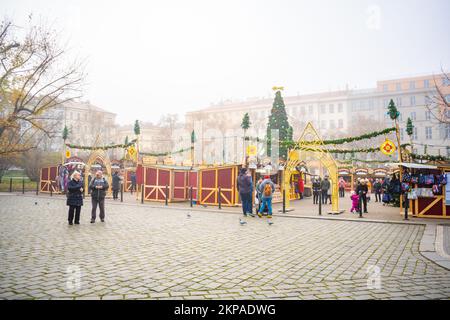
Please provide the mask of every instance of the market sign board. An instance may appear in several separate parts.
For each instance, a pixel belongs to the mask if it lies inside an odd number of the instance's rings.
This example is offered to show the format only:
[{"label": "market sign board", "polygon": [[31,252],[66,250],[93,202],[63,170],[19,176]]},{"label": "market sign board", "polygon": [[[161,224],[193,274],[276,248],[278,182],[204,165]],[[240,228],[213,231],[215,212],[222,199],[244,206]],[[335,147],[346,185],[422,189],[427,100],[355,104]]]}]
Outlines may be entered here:
[{"label": "market sign board", "polygon": [[355,175],[368,175],[368,169],[360,168],[356,169],[355,170]]}]

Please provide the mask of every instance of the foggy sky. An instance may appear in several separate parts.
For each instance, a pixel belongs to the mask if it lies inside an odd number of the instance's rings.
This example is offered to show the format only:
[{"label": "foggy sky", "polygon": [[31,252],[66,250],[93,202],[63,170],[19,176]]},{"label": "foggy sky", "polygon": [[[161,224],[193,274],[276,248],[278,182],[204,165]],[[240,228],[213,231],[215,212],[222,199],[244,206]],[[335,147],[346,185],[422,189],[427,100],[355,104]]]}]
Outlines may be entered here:
[{"label": "foggy sky", "polygon": [[64,41],[69,44],[72,54],[87,58],[87,81],[85,95],[93,104],[116,113],[118,123],[129,123],[137,119],[156,122],[163,113],[178,113],[182,116],[186,111],[207,107],[210,103],[228,99],[243,99],[249,97],[266,97],[271,94],[271,86],[285,85],[284,95],[291,95],[341,89],[347,84],[352,88],[374,87],[377,80],[440,71],[441,65],[448,71],[450,67],[450,44],[448,40],[450,2],[445,0],[422,1],[414,0],[378,1],[355,0],[289,1],[248,1],[244,0],[204,1],[94,1],[68,1],[46,0],[38,1],[0,0],[0,14],[11,18],[20,26],[29,14],[47,21],[62,33]]}]

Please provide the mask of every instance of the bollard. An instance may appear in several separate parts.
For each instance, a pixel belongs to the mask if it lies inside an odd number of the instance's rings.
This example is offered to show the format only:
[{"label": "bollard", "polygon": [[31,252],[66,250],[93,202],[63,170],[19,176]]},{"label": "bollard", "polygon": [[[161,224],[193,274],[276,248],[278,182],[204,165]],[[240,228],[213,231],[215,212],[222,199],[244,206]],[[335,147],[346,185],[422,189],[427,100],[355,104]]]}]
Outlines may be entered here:
[{"label": "bollard", "polygon": [[405,203],[404,208],[405,206],[405,211],[404,220],[409,220],[408,215],[409,204],[408,199],[407,192],[405,192],[404,195]]},{"label": "bollard", "polygon": [[318,192],[319,200],[318,205],[319,203],[319,215],[322,215],[322,190],[319,190]]},{"label": "bollard", "polygon": [[123,202],[123,192],[124,186],[125,185],[121,184],[121,191],[120,189],[121,195],[121,202]]},{"label": "bollard", "polygon": [[52,196],[53,192],[53,186],[51,181],[49,185],[50,192],[50,196]]},{"label": "bollard", "polygon": [[10,183],[9,192],[12,192],[12,178],[10,178]]},{"label": "bollard", "polygon": [[286,191],[287,190],[283,189],[283,193],[282,197],[283,195],[282,203],[283,207],[282,208],[282,213],[286,213]]},{"label": "bollard", "polygon": [[145,203],[144,202],[144,184],[142,184],[141,187],[141,204]]},{"label": "bollard", "polygon": [[359,218],[360,218],[364,217],[362,215],[362,203],[363,205],[362,200],[362,191],[359,191]]},{"label": "bollard", "polygon": [[22,194],[26,193],[25,192],[25,180],[23,177],[22,182]]},{"label": "bollard", "polygon": [[168,185],[166,185],[165,188],[165,205],[168,206],[168,202],[169,194]]},{"label": "bollard", "polygon": [[132,183],[130,189],[131,195],[133,195],[133,187]]},{"label": "bollard", "polygon": [[194,187],[190,186],[189,191],[190,207],[193,207],[193,188]]},{"label": "bollard", "polygon": [[39,186],[40,182],[38,180],[36,183],[36,195],[40,194],[39,193]]},{"label": "bollard", "polygon": [[219,187],[218,192],[218,208],[221,209],[221,187]]}]

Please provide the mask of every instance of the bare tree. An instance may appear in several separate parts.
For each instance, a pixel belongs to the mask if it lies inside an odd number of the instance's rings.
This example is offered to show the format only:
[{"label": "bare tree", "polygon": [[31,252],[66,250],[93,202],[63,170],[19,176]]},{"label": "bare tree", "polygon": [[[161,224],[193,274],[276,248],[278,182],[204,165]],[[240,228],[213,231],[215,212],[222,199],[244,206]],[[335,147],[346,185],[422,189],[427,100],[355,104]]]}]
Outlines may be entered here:
[{"label": "bare tree", "polygon": [[450,91],[446,87],[450,87],[450,77],[448,73],[444,72],[442,67],[442,74],[440,77],[443,84],[439,85],[435,75],[433,78],[434,82],[434,87],[436,91],[436,94],[427,97],[428,103],[426,103],[426,107],[433,117],[439,122],[445,124],[450,124],[450,101],[445,97],[450,95]]},{"label": "bare tree", "polygon": [[53,123],[54,117],[51,111],[57,106],[80,96],[81,85],[84,77],[82,70],[81,62],[65,63],[67,54],[66,50],[58,45],[56,33],[42,25],[34,25],[30,14],[29,25],[25,30],[24,36],[20,36],[23,30],[5,18],[0,24],[0,142],[0,156],[23,153],[36,147],[43,136],[51,137],[56,134]]}]

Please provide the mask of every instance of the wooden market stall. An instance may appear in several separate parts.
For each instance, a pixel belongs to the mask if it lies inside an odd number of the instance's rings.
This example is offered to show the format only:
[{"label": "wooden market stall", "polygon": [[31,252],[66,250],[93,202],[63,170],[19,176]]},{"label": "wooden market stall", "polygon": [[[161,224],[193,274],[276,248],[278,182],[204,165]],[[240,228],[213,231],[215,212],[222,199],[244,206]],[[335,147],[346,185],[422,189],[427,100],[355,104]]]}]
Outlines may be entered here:
[{"label": "wooden market stall", "polygon": [[[450,178],[450,165],[429,165],[410,163],[398,163],[402,168],[403,173],[402,182],[402,189],[408,190],[407,194],[409,207],[408,213],[416,217],[437,218],[450,218],[450,191],[448,186],[448,182]],[[400,214],[404,214],[404,209],[402,205]]]},{"label": "wooden market stall", "polygon": [[58,191],[57,182],[56,182],[58,174],[58,166],[48,166],[50,167],[45,167],[40,169],[40,185],[39,183],[40,188],[40,192],[48,193],[53,192],[53,193]]},{"label": "wooden market stall", "polygon": [[198,202],[201,204],[214,205],[218,205],[219,201],[219,187],[220,189],[221,205],[226,206],[236,206],[239,202],[239,198],[236,186],[236,181],[239,171],[240,165],[230,165],[228,166],[218,166],[214,167],[200,168],[198,172]]},{"label": "wooden market stall", "polygon": [[349,192],[352,190],[354,190],[354,182],[353,175],[350,168],[339,168],[338,171],[338,175],[340,179],[342,177],[346,183],[345,187],[345,191],[348,192]]},{"label": "wooden market stall", "polygon": [[168,202],[180,201],[184,201],[188,200],[188,173],[191,167],[186,167],[167,165],[155,165],[151,166],[142,166],[143,176],[144,200],[149,201],[166,201],[166,196]]}]

